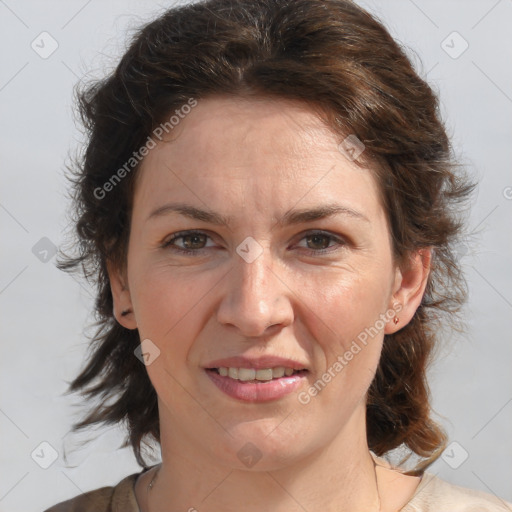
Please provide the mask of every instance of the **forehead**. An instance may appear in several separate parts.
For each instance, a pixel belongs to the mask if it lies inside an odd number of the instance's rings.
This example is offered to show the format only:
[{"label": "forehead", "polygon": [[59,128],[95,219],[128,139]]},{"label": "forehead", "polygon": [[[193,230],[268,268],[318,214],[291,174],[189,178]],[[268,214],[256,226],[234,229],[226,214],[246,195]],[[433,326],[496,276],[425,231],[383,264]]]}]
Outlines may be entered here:
[{"label": "forehead", "polygon": [[321,199],[335,199],[341,196],[348,202],[366,200],[366,209],[378,207],[367,203],[378,202],[378,189],[372,172],[367,168],[358,166],[339,149],[339,144],[343,138],[333,133],[312,107],[300,101],[263,98],[254,99],[216,97],[200,100],[149,153],[142,162],[135,195],[135,205],[145,209],[156,203],[171,199],[182,199],[183,193],[190,199],[200,200],[206,198],[217,207],[229,206],[228,197],[230,192],[244,193],[244,187],[261,202],[269,201],[276,205],[289,206],[300,201],[317,201]]}]

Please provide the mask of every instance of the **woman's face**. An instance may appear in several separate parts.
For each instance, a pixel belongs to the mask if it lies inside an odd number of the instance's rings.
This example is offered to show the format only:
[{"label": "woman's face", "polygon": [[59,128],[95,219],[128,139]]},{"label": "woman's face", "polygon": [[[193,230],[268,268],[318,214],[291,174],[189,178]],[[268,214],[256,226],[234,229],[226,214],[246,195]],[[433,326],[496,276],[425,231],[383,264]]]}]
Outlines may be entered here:
[{"label": "woman's face", "polygon": [[[395,331],[392,308],[400,301],[402,274],[394,267],[388,226],[371,171],[359,168],[338,148],[340,142],[306,106],[290,101],[213,98],[200,101],[172,131],[167,142],[158,142],[142,162],[135,193],[126,271],[120,278],[110,274],[117,310],[132,306],[133,315],[120,319],[126,327],[138,329],[145,353],[150,353],[146,369],[158,395],[162,440],[222,464],[248,469],[243,454],[262,458],[257,468],[275,467],[305,456],[335,441],[344,431],[364,435],[365,395],[378,365],[384,333]],[[297,376],[278,378],[272,382],[248,383],[220,375],[209,368],[223,366],[217,360],[243,356],[254,362],[228,361],[225,366],[260,369],[293,365],[257,359],[265,356],[285,358],[308,370]],[[331,208],[333,215],[305,214]],[[254,378],[255,374],[240,372],[239,376]]]}]

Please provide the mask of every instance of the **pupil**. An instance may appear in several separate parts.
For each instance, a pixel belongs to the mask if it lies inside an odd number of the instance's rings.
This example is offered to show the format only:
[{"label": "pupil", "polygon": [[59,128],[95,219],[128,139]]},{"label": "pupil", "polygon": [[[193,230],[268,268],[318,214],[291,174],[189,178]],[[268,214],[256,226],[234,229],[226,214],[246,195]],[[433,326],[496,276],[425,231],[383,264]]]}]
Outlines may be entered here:
[{"label": "pupil", "polygon": [[[319,238],[321,241],[323,238],[324,243],[319,245],[321,245],[324,247],[320,247],[323,249],[328,247],[328,241],[326,236],[322,235],[311,235],[309,238],[318,242]],[[327,243],[327,244],[325,243],[326,241]]]},{"label": "pupil", "polygon": [[194,244],[200,237],[204,237],[204,235],[194,234],[196,235],[188,235],[184,237],[184,245],[189,249],[191,244],[188,241],[192,239],[192,240],[196,241],[191,243]]}]

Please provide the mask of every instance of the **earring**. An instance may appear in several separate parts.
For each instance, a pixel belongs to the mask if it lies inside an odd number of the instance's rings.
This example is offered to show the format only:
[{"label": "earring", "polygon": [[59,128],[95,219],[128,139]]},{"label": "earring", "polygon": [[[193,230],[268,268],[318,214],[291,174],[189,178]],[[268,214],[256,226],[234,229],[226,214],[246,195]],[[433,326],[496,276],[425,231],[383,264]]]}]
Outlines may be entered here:
[{"label": "earring", "polygon": [[399,322],[399,318],[395,316],[393,321],[396,326]]}]

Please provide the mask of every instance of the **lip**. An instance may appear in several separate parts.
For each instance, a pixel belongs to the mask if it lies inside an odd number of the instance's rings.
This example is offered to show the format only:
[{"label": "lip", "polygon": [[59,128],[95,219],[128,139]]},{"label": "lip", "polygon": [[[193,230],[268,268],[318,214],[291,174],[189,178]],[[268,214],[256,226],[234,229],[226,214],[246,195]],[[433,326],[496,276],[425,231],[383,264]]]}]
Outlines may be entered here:
[{"label": "lip", "polygon": [[268,381],[262,381],[258,383],[241,381],[220,375],[213,370],[204,369],[205,372],[209,378],[217,387],[221,391],[232,398],[247,402],[266,402],[279,399],[297,390],[306,380],[306,376],[308,372],[286,376]]},{"label": "lip", "polygon": [[272,368],[282,366],[286,368],[291,368],[295,370],[309,369],[307,365],[301,362],[275,356],[266,355],[268,356],[254,357],[238,356],[214,360],[203,367],[206,369],[218,368],[222,367],[245,368],[263,369],[268,368]]}]

